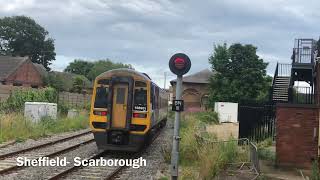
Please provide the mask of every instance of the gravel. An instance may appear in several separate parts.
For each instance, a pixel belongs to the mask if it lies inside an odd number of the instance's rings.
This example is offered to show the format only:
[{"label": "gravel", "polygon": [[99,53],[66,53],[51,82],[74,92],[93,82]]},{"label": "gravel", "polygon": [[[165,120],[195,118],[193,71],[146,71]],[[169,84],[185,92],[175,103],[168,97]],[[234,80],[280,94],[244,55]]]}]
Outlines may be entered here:
[{"label": "gravel", "polygon": [[[162,151],[163,147],[171,146],[172,142],[173,127],[171,121],[167,121],[167,126],[163,129],[161,133],[157,138],[147,149],[142,156],[147,162],[147,166],[136,169],[129,167],[122,171],[117,179],[158,179],[164,176],[169,177],[169,164],[166,163]],[[51,167],[26,167],[14,173],[9,174],[0,176],[0,180],[3,179],[23,180],[26,179],[46,179],[60,172],[73,165],[73,161],[74,157],[79,157],[83,159],[87,158],[99,152],[95,143],[89,143],[73,150],[62,154],[57,156],[61,158],[66,157],[69,162],[72,162],[66,167],[61,167],[57,166]],[[0,154],[25,148],[33,146],[58,139],[75,134],[82,132],[78,131],[76,132],[64,133],[50,137],[46,138],[42,138],[36,141],[32,140],[28,140],[24,142],[10,145],[0,150]],[[44,148],[40,150],[34,151],[31,153],[44,154],[49,154],[45,152],[49,152],[55,151],[62,148],[79,142],[87,139],[93,135],[89,135],[84,137],[78,138],[52,146]],[[73,175],[82,174],[78,172],[81,172],[85,174],[85,167],[72,173],[70,176],[66,177],[68,179],[78,179],[79,177]],[[21,154],[19,156],[24,156],[28,154]],[[109,168],[107,167],[95,167],[98,168]],[[108,156],[104,158],[108,160]]]},{"label": "gravel", "polygon": [[165,147],[171,146],[172,143],[173,129],[172,121],[168,120],[167,125],[162,131],[161,133],[153,143],[147,149],[145,153],[144,152],[142,156],[147,162],[147,166],[136,169],[129,167],[127,169],[123,170],[121,174],[117,179],[123,180],[124,179],[143,180],[158,179],[162,177],[169,177],[169,164],[166,163],[164,158],[163,155],[162,149]]}]

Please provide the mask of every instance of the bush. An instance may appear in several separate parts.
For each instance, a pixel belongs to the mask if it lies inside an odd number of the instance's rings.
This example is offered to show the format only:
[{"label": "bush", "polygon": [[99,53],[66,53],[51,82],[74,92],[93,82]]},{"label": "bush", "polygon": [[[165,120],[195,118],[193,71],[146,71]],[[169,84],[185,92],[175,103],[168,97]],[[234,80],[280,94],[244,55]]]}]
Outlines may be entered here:
[{"label": "bush", "polygon": [[13,91],[11,95],[9,97],[5,102],[1,103],[0,107],[2,111],[21,111],[24,107],[25,102],[48,102],[53,103],[57,102],[57,99],[58,95],[55,89],[51,88],[45,88],[43,89],[36,90],[32,89],[29,89]]},{"label": "bush", "polygon": [[269,160],[273,162],[275,162],[276,157],[275,152],[271,149],[272,147],[272,138],[269,138],[259,143],[258,144],[257,146],[258,150],[258,154],[259,158],[265,160]]},{"label": "bush", "polygon": [[216,112],[212,111],[206,111],[204,112],[198,112],[194,114],[196,118],[205,123],[216,124],[220,123],[219,122],[218,114]]},{"label": "bush", "polygon": [[318,162],[316,159],[314,162],[313,160],[311,172],[311,175],[310,179],[313,180],[320,180],[320,175]]}]

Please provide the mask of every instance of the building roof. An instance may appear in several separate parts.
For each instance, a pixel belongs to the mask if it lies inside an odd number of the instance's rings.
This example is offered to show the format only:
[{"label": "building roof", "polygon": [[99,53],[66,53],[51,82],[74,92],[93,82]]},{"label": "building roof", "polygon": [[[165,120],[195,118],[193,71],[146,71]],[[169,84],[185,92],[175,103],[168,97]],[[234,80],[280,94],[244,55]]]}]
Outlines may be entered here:
[{"label": "building roof", "polygon": [[0,80],[2,80],[6,78],[11,74],[21,65],[29,58],[27,57],[22,57],[4,56],[0,56]]},{"label": "building roof", "polygon": [[[192,83],[205,84],[209,83],[209,79],[214,73],[212,71],[208,69],[204,69],[204,70],[198,72],[190,75],[186,76],[183,77],[183,83]],[[174,83],[176,83],[176,79],[175,79],[171,81],[170,80],[171,85]]]},{"label": "building roof", "polygon": [[42,64],[34,63],[33,64],[38,72],[39,72],[42,77],[46,76],[48,73],[46,69]]},{"label": "building roof", "polygon": [[[22,57],[16,56],[18,57],[10,56],[0,56],[0,80],[4,80],[5,79],[10,75],[16,71],[22,64],[28,60],[30,60],[29,57]],[[34,66],[41,76],[46,76],[47,74],[47,72],[45,68],[42,64],[33,63]]]}]

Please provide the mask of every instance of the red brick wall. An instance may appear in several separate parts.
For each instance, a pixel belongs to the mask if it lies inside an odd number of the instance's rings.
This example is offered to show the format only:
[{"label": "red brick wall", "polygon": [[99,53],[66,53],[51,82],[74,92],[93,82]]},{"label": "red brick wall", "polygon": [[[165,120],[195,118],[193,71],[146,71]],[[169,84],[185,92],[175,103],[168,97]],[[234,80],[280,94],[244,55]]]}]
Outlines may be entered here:
[{"label": "red brick wall", "polygon": [[[285,104],[278,104],[276,114],[276,154],[277,164],[280,166],[290,166],[304,168],[310,168],[312,164],[312,160],[316,160],[318,156],[318,145],[319,123],[319,115],[318,117],[319,109],[315,106],[307,105],[303,105]],[[316,132],[313,131],[315,127]]]},{"label": "red brick wall", "polygon": [[6,84],[9,85],[13,84],[14,82],[18,82],[22,83],[23,86],[30,87],[31,85],[35,85],[41,87],[43,83],[42,78],[40,74],[36,69],[32,63],[32,62],[28,60],[18,68],[15,73],[12,73],[6,80]]}]

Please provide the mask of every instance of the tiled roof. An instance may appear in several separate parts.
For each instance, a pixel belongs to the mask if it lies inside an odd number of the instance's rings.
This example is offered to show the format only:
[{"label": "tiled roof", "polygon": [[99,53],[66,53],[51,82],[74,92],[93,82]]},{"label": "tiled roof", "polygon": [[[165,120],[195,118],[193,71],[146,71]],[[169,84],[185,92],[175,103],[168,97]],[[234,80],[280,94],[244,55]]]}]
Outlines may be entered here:
[{"label": "tiled roof", "polygon": [[0,56],[0,80],[2,80],[9,76],[11,73],[15,72],[16,69],[28,59],[28,57],[20,57],[4,56]]},{"label": "tiled roof", "polygon": [[[190,75],[186,76],[183,77],[183,82],[186,83],[194,83],[205,84],[209,83],[209,78],[214,74],[211,70],[207,69],[205,69],[203,70],[198,72]],[[170,80],[171,85],[174,83],[176,83],[176,79],[175,79],[171,81]]]},{"label": "tiled roof", "polygon": [[33,63],[33,64],[42,77],[46,76],[48,73],[45,67],[41,64]]}]

